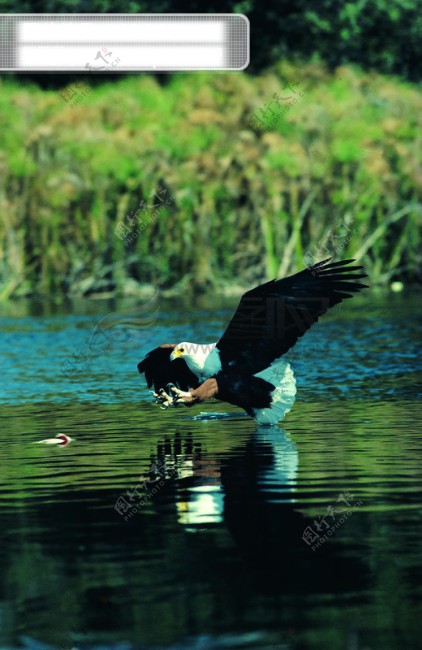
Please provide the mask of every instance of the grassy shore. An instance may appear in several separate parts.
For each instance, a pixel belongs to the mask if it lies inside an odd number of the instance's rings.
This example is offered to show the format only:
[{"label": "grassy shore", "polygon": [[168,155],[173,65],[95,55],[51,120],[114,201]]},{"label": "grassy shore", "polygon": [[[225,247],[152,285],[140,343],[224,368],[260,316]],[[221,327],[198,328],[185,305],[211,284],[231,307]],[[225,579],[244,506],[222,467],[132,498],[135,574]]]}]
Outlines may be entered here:
[{"label": "grassy shore", "polygon": [[422,96],[415,85],[345,66],[329,74],[321,64],[295,65],[284,62],[256,78],[243,74],[176,74],[162,84],[153,76],[129,77],[94,85],[88,75],[79,85],[71,83],[60,92],[22,84],[19,80],[0,79],[0,117],[3,135],[0,145],[0,232],[2,247],[0,262],[0,298],[33,294],[89,294],[93,292],[129,292],[146,283],[201,289],[227,283],[248,284],[291,271],[330,255],[363,259],[374,283],[421,282],[422,255],[420,190],[422,185],[421,140]]}]

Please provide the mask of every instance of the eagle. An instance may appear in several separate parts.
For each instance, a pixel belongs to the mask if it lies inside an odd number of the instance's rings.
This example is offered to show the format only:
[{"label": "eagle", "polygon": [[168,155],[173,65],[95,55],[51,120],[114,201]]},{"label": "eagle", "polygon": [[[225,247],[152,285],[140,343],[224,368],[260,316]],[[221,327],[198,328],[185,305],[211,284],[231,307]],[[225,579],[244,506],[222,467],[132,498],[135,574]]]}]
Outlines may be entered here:
[{"label": "eagle", "polygon": [[363,271],[363,267],[351,265],[355,259],[333,262],[328,258],[286,278],[271,280],[252,289],[243,295],[231,320],[218,342],[201,344],[184,341],[179,343],[164,344],[149,352],[137,367],[140,373],[144,373],[149,388],[154,387],[154,398],[164,408],[181,404],[192,406],[213,398],[238,406],[259,423],[273,425],[281,421],[292,408],[296,393],[296,381],[290,365],[283,357],[318,319],[329,309],[368,286],[358,281],[367,276]]}]

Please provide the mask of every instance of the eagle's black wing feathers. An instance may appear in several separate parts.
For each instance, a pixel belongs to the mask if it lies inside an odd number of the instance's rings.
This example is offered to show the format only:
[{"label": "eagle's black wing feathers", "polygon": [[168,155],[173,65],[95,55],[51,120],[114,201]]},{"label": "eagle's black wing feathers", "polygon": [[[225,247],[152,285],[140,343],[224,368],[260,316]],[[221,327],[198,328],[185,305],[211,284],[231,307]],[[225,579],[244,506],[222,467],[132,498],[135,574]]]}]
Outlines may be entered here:
[{"label": "eagle's black wing feathers", "polygon": [[367,276],[360,272],[362,266],[348,266],[354,259],[330,263],[330,257],[288,278],[270,281],[251,290],[243,295],[236,311],[225,332],[217,344],[223,367],[237,369],[250,374],[254,374],[266,368],[276,359],[288,351],[305,332],[330,308],[367,286],[356,281]]},{"label": "eagle's black wing feathers", "polygon": [[140,373],[145,373],[146,380],[149,388],[153,385],[156,392],[162,388],[166,388],[167,384],[172,383],[181,390],[186,391],[199,385],[197,377],[192,373],[183,359],[170,360],[170,356],[175,346],[170,345],[165,347],[159,347],[149,352],[143,360],[137,366]]}]

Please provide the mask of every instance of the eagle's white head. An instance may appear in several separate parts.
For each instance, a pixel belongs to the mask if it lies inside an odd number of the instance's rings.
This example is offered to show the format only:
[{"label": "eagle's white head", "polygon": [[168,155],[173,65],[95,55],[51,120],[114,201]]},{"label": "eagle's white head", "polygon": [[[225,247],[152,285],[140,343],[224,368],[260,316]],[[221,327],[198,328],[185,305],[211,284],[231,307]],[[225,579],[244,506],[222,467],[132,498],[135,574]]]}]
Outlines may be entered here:
[{"label": "eagle's white head", "polygon": [[205,379],[213,376],[221,370],[221,365],[219,352],[215,347],[217,343],[202,344],[187,342],[182,342],[177,344],[170,356],[171,361],[180,358],[184,359],[191,371],[200,379]]}]

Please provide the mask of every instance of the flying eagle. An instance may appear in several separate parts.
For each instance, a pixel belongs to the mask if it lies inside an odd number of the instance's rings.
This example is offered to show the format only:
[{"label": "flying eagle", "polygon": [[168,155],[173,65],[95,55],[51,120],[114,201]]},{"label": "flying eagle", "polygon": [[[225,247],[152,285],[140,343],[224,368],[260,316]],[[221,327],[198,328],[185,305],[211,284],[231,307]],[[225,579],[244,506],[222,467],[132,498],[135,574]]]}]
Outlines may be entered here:
[{"label": "flying eagle", "polygon": [[273,280],[254,288],[243,295],[237,308],[223,335],[217,343],[201,344],[186,342],[175,344],[165,344],[149,352],[138,365],[139,372],[145,374],[148,387],[154,386],[156,399],[164,407],[182,403],[189,407],[213,397],[240,407],[261,424],[277,424],[292,409],[296,393],[296,382],[290,364],[282,357],[327,310],[367,286],[357,281],[366,276],[361,266],[349,266],[355,259],[333,262],[329,258],[284,279]]}]

